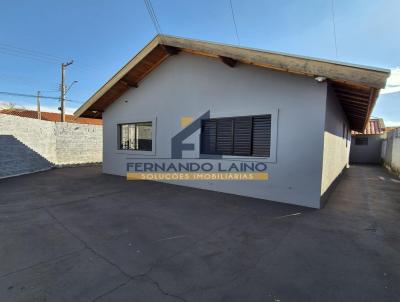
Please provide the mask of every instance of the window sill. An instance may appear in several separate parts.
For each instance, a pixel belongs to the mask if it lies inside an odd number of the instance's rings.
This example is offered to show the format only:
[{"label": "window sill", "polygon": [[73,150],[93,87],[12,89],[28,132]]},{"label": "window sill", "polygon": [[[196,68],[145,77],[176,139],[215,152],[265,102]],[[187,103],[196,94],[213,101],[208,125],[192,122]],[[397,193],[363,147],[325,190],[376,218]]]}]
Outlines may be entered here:
[{"label": "window sill", "polygon": [[209,154],[200,154],[200,158],[212,159],[216,159],[229,160],[233,161],[235,160],[252,162],[255,161],[261,161],[265,162],[274,163],[276,162],[274,158],[270,157],[250,156],[227,155],[222,155],[222,157],[219,157],[219,155]]},{"label": "window sill", "polygon": [[135,150],[124,150],[118,149],[114,152],[117,154],[137,155],[155,156],[155,151],[151,151]]}]

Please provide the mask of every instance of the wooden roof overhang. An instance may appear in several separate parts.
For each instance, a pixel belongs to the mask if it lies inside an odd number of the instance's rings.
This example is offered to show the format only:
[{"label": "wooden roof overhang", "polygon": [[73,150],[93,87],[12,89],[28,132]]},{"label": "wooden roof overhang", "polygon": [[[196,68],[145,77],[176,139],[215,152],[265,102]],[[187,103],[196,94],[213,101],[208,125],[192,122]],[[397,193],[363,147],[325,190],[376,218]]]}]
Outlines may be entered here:
[{"label": "wooden roof overhang", "polygon": [[151,41],[133,58],[105,84],[86,102],[73,114],[78,117],[102,118],[102,114],[106,108],[131,88],[137,88],[141,80],[170,56],[175,55],[182,51],[190,54],[217,58],[230,67],[234,67],[238,62],[280,71],[312,77],[322,77],[326,79],[336,94],[347,116],[352,130],[363,131],[367,123],[381,88],[385,88],[386,80],[390,74],[390,70],[367,67],[311,58],[246,48],[162,35],[158,35]]}]

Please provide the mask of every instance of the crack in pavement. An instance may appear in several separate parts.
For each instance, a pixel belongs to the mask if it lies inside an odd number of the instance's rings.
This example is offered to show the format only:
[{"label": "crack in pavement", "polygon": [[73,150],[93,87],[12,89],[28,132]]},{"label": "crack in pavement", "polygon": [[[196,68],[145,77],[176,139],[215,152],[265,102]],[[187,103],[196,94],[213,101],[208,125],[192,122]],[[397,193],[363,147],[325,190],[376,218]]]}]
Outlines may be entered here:
[{"label": "crack in pavement", "polygon": [[97,301],[102,298],[114,292],[124,286],[128,284],[130,280],[127,280],[129,281],[119,284],[113,288],[100,295],[96,297],[92,300],[93,302]]},{"label": "crack in pavement", "polygon": [[160,292],[164,295],[170,296],[180,300],[184,302],[186,302],[186,301],[183,297],[173,294],[169,293],[161,288],[160,284],[157,281],[146,275],[146,276],[157,288]]},{"label": "crack in pavement", "polygon": [[130,274],[124,270],[118,265],[100,253],[92,247],[84,240],[72,231],[61,221],[54,215],[48,207],[44,206],[43,209],[47,212],[49,216],[57,222],[61,227],[84,245],[84,247],[91,251],[95,255],[100,258],[107,263],[115,268],[123,275],[127,278],[127,280],[115,286],[115,287],[96,297],[95,297],[93,301],[97,301],[102,298],[127,285],[132,281],[138,278],[146,278],[150,282],[155,285],[158,290],[161,294],[173,297],[182,301],[185,301],[185,299],[178,295],[170,293],[161,287],[160,283],[154,279],[149,275],[154,268],[162,263],[164,263],[181,254],[194,248],[199,244],[214,234],[230,226],[239,220],[246,216],[249,216],[249,214],[245,214],[239,215],[235,217],[228,222],[217,227],[200,238],[192,244],[165,258],[159,260],[152,264],[146,272],[140,274],[134,275]]},{"label": "crack in pavement", "polygon": [[[177,294],[183,295],[192,293],[200,291],[206,291],[222,287],[237,281],[238,279],[242,277],[250,271],[256,269],[258,265],[265,256],[275,253],[293,229],[294,225],[293,221],[290,221],[288,227],[280,240],[270,249],[261,254],[253,264],[248,266],[247,268],[241,269],[235,272],[230,279],[217,285],[200,287],[192,288],[185,291],[180,292]],[[274,223],[275,217],[271,217],[268,222]],[[258,215],[252,215],[243,215],[241,216],[248,216],[252,217]]]},{"label": "crack in pavement", "polygon": [[81,242],[84,246],[94,254],[108,263],[118,270],[121,273],[128,278],[131,278],[131,276],[115,263],[101,254],[92,247],[84,240],[73,232],[62,222],[47,208],[43,208],[48,214],[51,217],[66,231],[76,239]]},{"label": "crack in pavement", "polygon": [[[176,294],[170,293],[161,287],[160,283],[154,279],[149,275],[154,268],[161,264],[166,262],[179,255],[194,248],[199,244],[214,234],[230,226],[240,219],[250,215],[246,214],[239,215],[232,219],[228,222],[219,226],[200,238],[192,244],[182,249],[168,257],[160,259],[160,260],[153,263],[145,273],[134,275],[129,274],[118,265],[100,253],[92,247],[84,240],[76,234],[67,226],[55,216],[47,206],[40,207],[67,232],[77,240],[83,244],[83,248],[52,259],[40,262],[25,268],[10,272],[0,277],[2,278],[14,273],[28,269],[35,266],[43,264],[68,256],[68,255],[80,252],[86,249],[90,251],[95,255],[119,271],[124,276],[127,278],[125,282],[120,283],[111,289],[94,298],[93,301],[97,301],[127,285],[132,281],[138,278],[145,278],[154,285],[161,294],[185,301],[184,298]],[[67,203],[73,203],[89,199],[94,197],[89,197],[91,198],[82,199],[78,201],[72,201]],[[49,207],[61,206],[63,204],[57,204]],[[180,295],[191,291],[190,290],[180,293]],[[113,194],[112,192],[107,194]]]},{"label": "crack in pavement", "polygon": [[93,299],[92,302],[96,302],[110,294],[127,285],[136,279],[141,278],[146,278],[148,282],[152,283],[162,295],[169,296],[177,299],[181,301],[186,302],[186,300],[182,297],[175,294],[170,293],[162,288],[158,282],[149,276],[145,272],[144,274],[140,274],[133,276],[128,280],[125,282],[119,284],[113,288],[98,296]]},{"label": "crack in pavement", "polygon": [[54,261],[57,261],[64,260],[64,258],[68,257],[81,252],[85,250],[87,248],[86,247],[61,255],[55,257],[50,259],[41,261],[26,267],[15,270],[4,274],[0,276],[0,280],[1,279],[10,275],[24,271],[32,268],[38,266],[50,263]]},{"label": "crack in pavement", "polygon": [[201,242],[205,240],[217,232],[227,227],[228,227],[234,223],[239,219],[243,217],[248,216],[247,214],[243,214],[234,218],[229,222],[225,224],[219,226],[214,229],[201,238],[191,245],[175,253],[168,257],[162,259],[158,261],[151,265],[149,269],[144,273],[133,276],[130,277],[128,281],[118,285],[112,289],[102,294],[94,299],[93,302],[97,301],[102,298],[124,286],[135,279],[142,277],[146,278],[154,284],[160,292],[164,295],[170,296],[185,302],[186,300],[182,297],[178,295],[170,293],[164,290],[158,282],[149,276],[149,275],[154,268],[155,267],[164,262],[168,261],[182,253],[187,251],[197,246]]},{"label": "crack in pavement", "polygon": [[118,265],[97,251],[92,247],[84,240],[77,235],[72,231],[61,221],[46,207],[44,209],[48,214],[51,217],[66,231],[83,244],[85,248],[91,251],[95,255],[100,258],[107,263],[115,268],[123,275],[127,278],[127,281],[119,284],[112,289],[104,293],[99,296],[95,297],[93,301],[97,301],[102,298],[113,292],[126,285],[131,281],[140,277],[144,277],[151,281],[163,295],[174,297],[180,300],[185,302],[185,299],[176,295],[172,294],[161,288],[160,284],[149,276],[148,275],[152,270],[154,265],[151,266],[148,271],[144,273],[136,275],[131,275],[125,271]]}]

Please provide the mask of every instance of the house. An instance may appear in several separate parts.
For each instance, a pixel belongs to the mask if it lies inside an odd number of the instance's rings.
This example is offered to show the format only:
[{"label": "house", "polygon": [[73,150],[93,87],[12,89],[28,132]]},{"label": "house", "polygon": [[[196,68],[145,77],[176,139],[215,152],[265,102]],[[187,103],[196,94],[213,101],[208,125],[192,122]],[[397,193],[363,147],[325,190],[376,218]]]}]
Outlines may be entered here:
[{"label": "house", "polygon": [[386,136],[384,120],[379,118],[375,118],[369,120],[365,129],[363,132],[352,131],[351,143],[350,156],[350,163],[359,164],[379,164],[381,161],[381,155],[382,143]]},{"label": "house", "polygon": [[247,165],[255,163],[265,164],[266,176],[263,180],[242,180],[226,181],[215,178],[195,181],[155,178],[175,184],[318,208],[323,205],[335,182],[348,165],[351,130],[363,131],[366,126],[380,89],[384,87],[390,70],[355,65],[182,38],[158,35],[148,44],[76,111],[74,116],[103,119],[103,172],[118,175],[127,175],[127,171],[139,171],[143,161],[154,161],[144,167],[161,167],[165,160],[177,162],[184,161],[209,166],[214,170],[214,160],[225,166],[233,162]]},{"label": "house", "polygon": [[[21,109],[4,109],[0,110],[0,113],[5,114],[29,118],[38,119],[38,115],[37,111],[31,110]],[[65,122],[72,123],[87,124],[98,125],[102,125],[102,120],[90,118],[86,118],[82,117],[76,118],[72,115],[65,114]],[[41,112],[41,120],[57,122],[60,122],[61,118],[61,114],[52,112]]]}]

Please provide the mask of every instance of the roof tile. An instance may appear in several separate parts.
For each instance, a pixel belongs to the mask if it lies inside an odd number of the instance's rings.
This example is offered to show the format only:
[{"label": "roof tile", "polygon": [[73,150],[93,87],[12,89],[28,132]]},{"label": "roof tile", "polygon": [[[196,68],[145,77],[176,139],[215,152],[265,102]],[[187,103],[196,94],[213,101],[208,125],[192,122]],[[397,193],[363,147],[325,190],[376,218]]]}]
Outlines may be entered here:
[{"label": "roof tile", "polygon": [[385,129],[385,126],[383,120],[379,118],[375,118],[377,119],[370,119],[364,131],[364,132],[361,133],[356,131],[352,131],[352,134],[383,134]]},{"label": "roof tile", "polygon": [[[21,109],[4,109],[0,111],[0,113],[17,116],[22,117],[37,119],[37,111]],[[82,118],[83,117],[76,118],[72,115],[67,115],[66,113],[65,118],[65,122],[72,123],[88,124],[97,125],[102,125],[102,119]],[[41,112],[41,119],[47,121],[60,122],[61,118],[61,113],[45,112]]]}]

